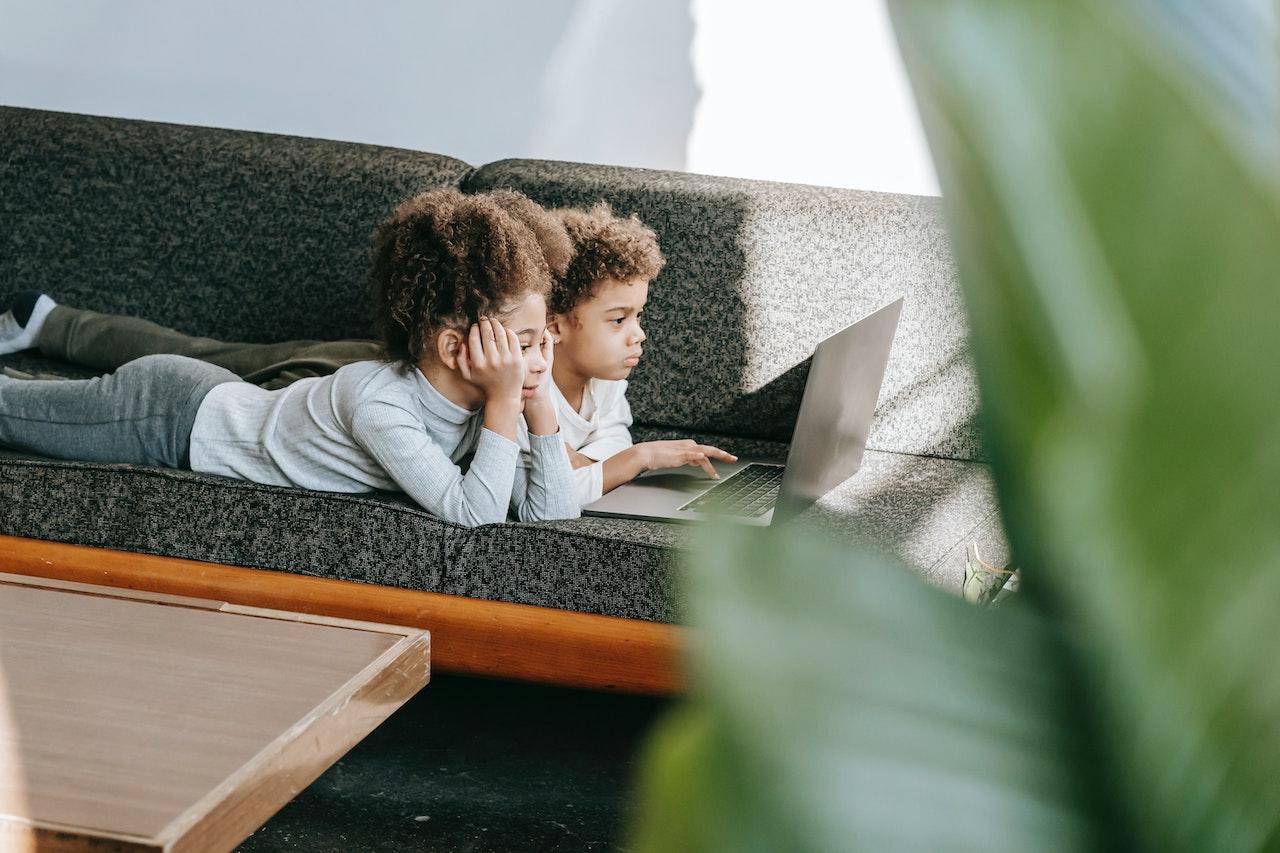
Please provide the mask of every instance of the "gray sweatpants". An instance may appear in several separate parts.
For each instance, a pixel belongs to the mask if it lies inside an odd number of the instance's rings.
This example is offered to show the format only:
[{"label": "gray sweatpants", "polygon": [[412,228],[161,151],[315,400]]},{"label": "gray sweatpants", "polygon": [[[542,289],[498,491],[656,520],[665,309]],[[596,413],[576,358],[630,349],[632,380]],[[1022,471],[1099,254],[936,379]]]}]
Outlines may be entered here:
[{"label": "gray sweatpants", "polygon": [[52,457],[87,461],[143,464],[180,468],[189,467],[190,436],[201,401],[214,386],[241,379],[229,370],[195,359],[173,355],[150,355],[128,362],[109,375],[83,380],[21,380],[0,376],[0,444]]}]

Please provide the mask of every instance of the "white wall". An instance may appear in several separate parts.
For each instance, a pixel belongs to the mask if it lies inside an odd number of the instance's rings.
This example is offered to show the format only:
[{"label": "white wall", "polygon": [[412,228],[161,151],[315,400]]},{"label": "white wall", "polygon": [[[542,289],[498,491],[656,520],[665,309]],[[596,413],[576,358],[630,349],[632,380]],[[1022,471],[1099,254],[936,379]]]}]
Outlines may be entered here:
[{"label": "white wall", "polygon": [[789,0],[785,4],[728,0],[693,0],[695,27],[693,51],[696,76],[703,90],[689,144],[688,170],[796,182],[937,195],[938,185],[882,0]]},{"label": "white wall", "polygon": [[146,0],[0,0],[0,103],[4,104],[361,141],[446,153],[476,164],[517,156],[600,162],[894,191],[937,192],[880,0],[792,0],[787,4],[722,0],[318,0],[221,0],[211,3]]}]

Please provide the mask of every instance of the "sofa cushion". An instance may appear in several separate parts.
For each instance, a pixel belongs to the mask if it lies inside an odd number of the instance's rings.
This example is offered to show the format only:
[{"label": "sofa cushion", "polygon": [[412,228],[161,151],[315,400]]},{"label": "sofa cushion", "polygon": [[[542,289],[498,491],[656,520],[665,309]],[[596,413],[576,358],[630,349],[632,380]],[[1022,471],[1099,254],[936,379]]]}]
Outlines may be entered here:
[{"label": "sofa cushion", "polygon": [[[663,622],[679,622],[678,580],[672,575],[677,555],[699,528],[633,520],[592,518],[531,524],[511,523],[465,528],[431,517],[399,494],[346,495],[262,485],[189,472],[138,466],[52,461],[0,450],[0,534],[298,573],[568,610]],[[956,591],[963,576],[962,552],[954,566],[944,560],[966,534],[991,514],[983,499],[987,476],[972,463],[871,452],[863,471],[794,522],[872,543],[910,561],[933,584]],[[908,469],[912,480],[905,488],[892,481]]]},{"label": "sofa cushion", "polygon": [[[636,520],[593,518],[530,524],[510,523],[468,528],[438,520],[398,493],[339,494],[263,485],[190,472],[139,466],[62,462],[0,449],[0,534],[284,571],[592,613],[666,622],[679,621],[678,580],[672,573],[680,551],[699,528]],[[872,451],[867,454],[862,470],[795,521],[827,535],[847,537],[894,553],[939,586],[958,591],[963,578],[963,555],[955,545],[993,518],[994,498],[985,464]],[[83,372],[30,353],[0,358],[0,367],[57,375]],[[783,444],[694,433],[735,453],[775,456],[785,453]],[[667,431],[640,428],[638,441],[670,437]],[[959,552],[958,562],[944,557]]]},{"label": "sofa cushion", "polygon": [[9,289],[42,290],[75,307],[137,315],[187,332],[233,340],[264,341],[369,337],[370,325],[364,294],[372,226],[403,198],[432,187],[458,184],[471,167],[450,157],[359,144],[13,108],[0,108],[0,274]]},{"label": "sofa cushion", "polygon": [[869,445],[882,450],[961,459],[982,458],[972,423],[977,407],[976,386],[966,353],[966,323],[937,199],[617,167],[509,159],[481,167],[462,183],[467,192],[513,186],[546,205],[582,206],[606,199],[619,213],[635,213],[656,230],[668,263],[649,293],[646,356],[634,373],[628,395],[638,424],[684,427],[722,434],[789,440],[807,371],[807,360],[819,340],[900,295],[906,298]]},{"label": "sofa cushion", "polygon": [[664,530],[648,531],[643,523],[610,523],[607,530],[591,519],[571,525],[505,524],[466,528],[431,517],[400,495],[376,493],[349,495],[270,486],[169,469],[52,461],[0,450],[0,530],[2,534],[455,594],[465,596],[652,620],[672,620]]}]

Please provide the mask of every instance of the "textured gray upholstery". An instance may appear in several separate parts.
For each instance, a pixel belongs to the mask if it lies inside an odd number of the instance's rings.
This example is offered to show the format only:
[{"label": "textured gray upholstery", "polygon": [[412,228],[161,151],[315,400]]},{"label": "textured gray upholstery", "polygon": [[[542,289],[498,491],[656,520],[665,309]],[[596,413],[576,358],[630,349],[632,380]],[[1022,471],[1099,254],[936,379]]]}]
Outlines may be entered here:
[{"label": "textured gray upholstery", "polygon": [[465,528],[432,517],[398,494],[348,495],[269,486],[170,469],[41,460],[0,450],[0,533],[77,544],[254,567],[648,620],[673,621],[674,607],[668,569],[673,541],[665,525],[625,522],[603,526],[597,520],[540,525],[504,524]]},{"label": "textured gray upholstery", "polygon": [[[162,555],[654,621],[679,620],[678,578],[673,574],[679,552],[703,528],[633,520],[586,518],[565,522],[462,527],[433,518],[403,496],[381,493],[350,495],[269,486],[190,472],[136,466],[54,461],[0,449],[0,534]],[[963,577],[963,552],[948,554],[958,540],[990,518],[989,483],[984,465],[871,451],[861,473],[792,522],[811,530],[904,557],[933,584],[956,591]]]},{"label": "textured gray upholstery", "polygon": [[0,279],[6,288],[43,290],[76,307],[137,315],[192,334],[247,341],[368,337],[371,333],[364,293],[371,229],[398,201],[427,188],[458,184],[471,168],[461,161],[437,155],[322,140],[0,107]]},{"label": "textured gray upholstery", "polygon": [[[238,340],[333,339],[368,334],[363,281],[370,228],[397,200],[432,186],[460,185],[466,192],[511,185],[546,203],[580,205],[603,199],[655,226],[670,263],[652,290],[647,355],[630,388],[637,440],[691,436],[741,454],[784,456],[812,346],[822,337],[900,294],[907,299],[864,469],[793,523],[897,554],[935,584],[958,591],[963,575],[963,544],[978,538],[986,555],[1007,557],[988,473],[971,426],[977,400],[965,352],[965,325],[935,200],[599,166],[509,160],[473,171],[448,157],[342,143],[0,107],[0,274],[9,289],[41,289],[77,307],[134,314],[189,332]],[[615,519],[462,528],[433,518],[399,494],[342,495],[273,487],[180,471],[51,461],[0,451],[0,533],[657,621],[679,620],[677,557],[698,528]],[[78,377],[90,372],[28,352],[0,358],[0,369]]]},{"label": "textured gray upholstery", "polygon": [[900,295],[906,299],[869,446],[883,450],[964,459],[982,458],[971,422],[977,407],[976,387],[966,353],[966,324],[937,199],[626,168],[530,160],[507,160],[481,167],[462,184],[468,192],[511,186],[548,205],[581,206],[605,199],[620,213],[635,213],[655,230],[669,263],[649,291],[646,356],[633,375],[628,394],[637,422],[788,441],[807,372],[807,358],[819,340]]}]

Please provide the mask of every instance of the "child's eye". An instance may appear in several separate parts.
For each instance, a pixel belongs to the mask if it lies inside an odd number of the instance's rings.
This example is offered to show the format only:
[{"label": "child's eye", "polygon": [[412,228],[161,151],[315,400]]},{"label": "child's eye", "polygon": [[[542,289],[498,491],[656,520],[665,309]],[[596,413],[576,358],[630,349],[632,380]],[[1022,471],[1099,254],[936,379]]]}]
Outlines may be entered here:
[{"label": "child's eye", "polygon": [[609,321],[617,325],[621,325],[625,319],[624,317],[621,317],[610,320],[612,321]]},{"label": "child's eye", "polygon": [[522,344],[520,348],[522,352],[527,350],[531,348],[533,344]]}]

